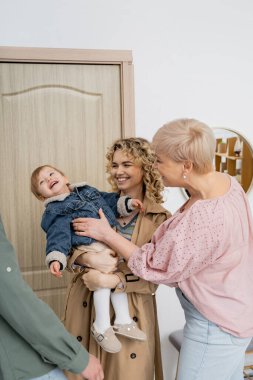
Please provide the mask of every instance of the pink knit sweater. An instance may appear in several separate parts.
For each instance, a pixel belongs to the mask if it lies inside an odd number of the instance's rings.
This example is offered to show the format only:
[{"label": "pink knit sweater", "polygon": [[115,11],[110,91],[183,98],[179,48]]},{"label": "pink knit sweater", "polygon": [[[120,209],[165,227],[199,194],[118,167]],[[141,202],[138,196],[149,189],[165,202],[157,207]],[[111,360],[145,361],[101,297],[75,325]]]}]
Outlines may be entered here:
[{"label": "pink knit sweater", "polygon": [[128,265],[134,274],[152,282],[172,286],[178,286],[199,312],[222,329],[236,336],[245,337],[253,336],[253,226],[250,208],[247,198],[243,190],[236,180],[231,177],[231,185],[229,191],[224,195],[217,198],[197,201],[188,209],[183,212],[178,211],[158,228],[152,238],[151,242],[136,250],[128,261]]}]

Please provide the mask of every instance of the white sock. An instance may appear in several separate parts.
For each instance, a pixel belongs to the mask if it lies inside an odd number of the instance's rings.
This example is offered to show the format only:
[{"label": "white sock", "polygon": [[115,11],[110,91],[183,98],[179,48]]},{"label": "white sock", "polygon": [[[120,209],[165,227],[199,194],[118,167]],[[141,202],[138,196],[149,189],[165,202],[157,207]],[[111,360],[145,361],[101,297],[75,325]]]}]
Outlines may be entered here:
[{"label": "white sock", "polygon": [[96,317],[94,323],[95,328],[97,332],[102,333],[103,333],[111,326],[110,319],[110,299],[111,289],[107,288],[102,288],[95,291],[94,290],[93,296],[95,312]]},{"label": "white sock", "polygon": [[127,294],[125,293],[111,293],[111,300],[115,313],[116,317],[115,320],[115,324],[130,324],[132,321],[131,316],[130,318],[129,310]]}]

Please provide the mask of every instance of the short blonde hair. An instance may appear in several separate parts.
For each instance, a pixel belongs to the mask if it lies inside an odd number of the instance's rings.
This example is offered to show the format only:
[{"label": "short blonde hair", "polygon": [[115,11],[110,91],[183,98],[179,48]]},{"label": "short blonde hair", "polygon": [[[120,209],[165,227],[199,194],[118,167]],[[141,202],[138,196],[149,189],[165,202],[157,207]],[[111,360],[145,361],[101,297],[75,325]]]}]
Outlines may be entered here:
[{"label": "short blonde hair", "polygon": [[120,150],[127,155],[131,156],[136,164],[142,168],[143,172],[143,180],[144,192],[147,197],[151,200],[157,203],[162,203],[163,199],[162,192],[164,188],[161,178],[160,174],[154,166],[156,158],[154,152],[151,148],[151,144],[145,139],[141,138],[126,138],[116,140],[113,144],[108,150],[106,156],[107,160],[106,171],[109,174],[108,181],[111,185],[114,191],[118,191],[118,189],[111,174],[113,158],[115,151]]},{"label": "short blonde hair", "polygon": [[213,130],[204,123],[194,119],[178,119],[163,125],[156,133],[153,138],[152,146],[157,154],[164,154],[169,158],[176,162],[181,162],[188,161],[192,162],[194,168],[199,174],[203,174],[207,173],[213,169],[213,161],[215,152],[216,142]]},{"label": "short blonde hair", "polygon": [[38,167],[32,172],[31,179],[31,184],[30,182],[31,187],[31,191],[35,196],[35,197],[40,200],[44,199],[41,196],[41,195],[38,190],[39,186],[38,185],[38,178],[40,173],[43,169],[47,167],[52,169],[56,171],[62,175],[63,176],[65,176],[65,174],[60,170],[50,165],[43,165]]}]

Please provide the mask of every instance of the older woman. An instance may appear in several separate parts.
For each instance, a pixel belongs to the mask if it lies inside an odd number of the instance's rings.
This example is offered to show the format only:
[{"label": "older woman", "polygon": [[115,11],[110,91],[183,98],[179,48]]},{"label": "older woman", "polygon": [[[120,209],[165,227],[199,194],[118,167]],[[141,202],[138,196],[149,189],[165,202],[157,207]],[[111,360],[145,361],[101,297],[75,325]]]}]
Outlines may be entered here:
[{"label": "older woman", "polygon": [[137,275],[147,280],[175,287],[185,314],[184,338],[180,354],[178,380],[211,380],[215,379],[238,380],[243,378],[244,352],[253,334],[253,283],[252,278],[253,256],[253,227],[250,207],[246,196],[242,188],[236,180],[228,175],[214,171],[213,162],[215,147],[215,138],[211,129],[203,123],[193,119],[182,119],[168,123],[158,130],[153,139],[153,144],[157,157],[157,167],[162,177],[165,186],[185,188],[191,195],[188,201],[167,221],[158,228],[150,243],[140,248],[120,237],[110,227],[101,213],[101,220],[95,221],[88,219],[75,227],[79,234],[84,234],[103,241],[127,259],[129,268]]}]

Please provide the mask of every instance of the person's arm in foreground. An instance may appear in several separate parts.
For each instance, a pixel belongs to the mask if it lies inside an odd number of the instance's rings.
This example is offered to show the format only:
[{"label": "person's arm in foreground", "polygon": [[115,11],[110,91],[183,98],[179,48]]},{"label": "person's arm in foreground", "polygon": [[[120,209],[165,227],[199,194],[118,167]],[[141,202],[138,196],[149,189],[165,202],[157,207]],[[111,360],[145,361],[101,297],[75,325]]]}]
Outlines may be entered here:
[{"label": "person's arm in foreground", "polygon": [[9,242],[6,237],[0,217],[0,287],[2,290],[0,293],[0,315],[12,328],[18,334],[37,352],[41,355],[42,359],[49,361],[57,366],[61,369],[65,369],[75,373],[79,373],[84,377],[90,380],[100,380],[104,379],[102,369],[100,363],[93,355],[89,355],[76,339],[67,332],[63,325],[51,309],[33,293],[32,289],[25,282],[22,277],[18,266],[14,249]]},{"label": "person's arm in foreground", "polygon": [[[116,252],[128,260],[132,254],[139,247],[134,244],[120,235],[115,230],[111,228],[102,210],[100,208],[99,213],[100,219],[84,218],[78,218],[72,221],[73,227],[77,235],[84,236],[92,237],[97,240],[103,242]],[[84,221],[81,224],[80,221]]]}]

